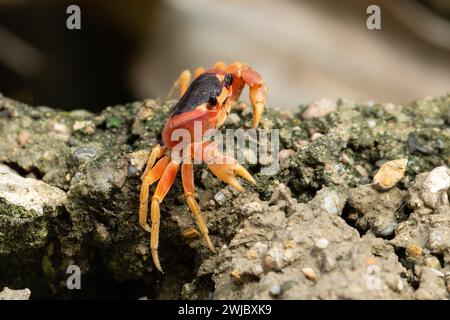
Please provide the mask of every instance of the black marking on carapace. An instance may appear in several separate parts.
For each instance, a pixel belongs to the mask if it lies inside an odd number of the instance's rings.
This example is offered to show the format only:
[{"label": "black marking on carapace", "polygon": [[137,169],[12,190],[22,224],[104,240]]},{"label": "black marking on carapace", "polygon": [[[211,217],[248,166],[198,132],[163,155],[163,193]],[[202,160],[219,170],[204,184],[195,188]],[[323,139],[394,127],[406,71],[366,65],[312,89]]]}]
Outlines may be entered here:
[{"label": "black marking on carapace", "polygon": [[180,99],[177,103],[172,109],[171,113],[171,117],[186,112],[191,111],[200,105],[208,102],[210,96],[219,96],[222,90],[223,85],[214,73],[203,73],[193,81],[185,93]]}]

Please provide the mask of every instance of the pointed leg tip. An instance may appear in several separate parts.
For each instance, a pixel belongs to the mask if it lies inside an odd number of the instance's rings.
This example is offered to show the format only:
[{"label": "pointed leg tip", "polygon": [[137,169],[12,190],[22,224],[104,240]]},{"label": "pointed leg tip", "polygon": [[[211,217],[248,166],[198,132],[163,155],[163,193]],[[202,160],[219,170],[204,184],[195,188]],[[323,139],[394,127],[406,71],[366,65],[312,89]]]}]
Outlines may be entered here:
[{"label": "pointed leg tip", "polygon": [[236,168],[236,174],[240,176],[249,182],[254,185],[256,185],[256,182],[252,176],[243,166],[239,165],[237,165]]},{"label": "pointed leg tip", "polygon": [[208,234],[205,234],[205,239],[208,247],[210,251],[214,252],[212,253],[217,253],[216,249],[215,249],[213,244],[212,243]]},{"label": "pointed leg tip", "polygon": [[257,128],[260,122],[265,105],[263,103],[259,102],[258,102],[254,104],[253,109],[253,115],[252,124],[252,128],[255,129]]},{"label": "pointed leg tip", "polygon": [[229,184],[238,191],[242,193],[243,192],[246,190],[240,185],[238,185],[232,184],[234,185]]},{"label": "pointed leg tip", "polygon": [[160,263],[158,254],[156,250],[152,249],[151,252],[153,260],[153,262],[157,270],[158,269],[163,275],[164,273]]}]

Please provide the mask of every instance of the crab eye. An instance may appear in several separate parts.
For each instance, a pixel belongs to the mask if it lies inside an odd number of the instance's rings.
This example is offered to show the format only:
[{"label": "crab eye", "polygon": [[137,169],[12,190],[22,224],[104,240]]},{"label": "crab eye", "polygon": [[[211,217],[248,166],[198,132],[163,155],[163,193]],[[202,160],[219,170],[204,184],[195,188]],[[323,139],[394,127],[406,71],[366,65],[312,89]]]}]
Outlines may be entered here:
[{"label": "crab eye", "polygon": [[216,106],[218,101],[217,102],[217,97],[215,96],[210,96],[208,100],[208,109],[210,109],[215,106]]},{"label": "crab eye", "polygon": [[229,73],[225,75],[224,80],[224,85],[228,87],[229,86],[231,85],[233,81],[233,77],[232,74]]}]

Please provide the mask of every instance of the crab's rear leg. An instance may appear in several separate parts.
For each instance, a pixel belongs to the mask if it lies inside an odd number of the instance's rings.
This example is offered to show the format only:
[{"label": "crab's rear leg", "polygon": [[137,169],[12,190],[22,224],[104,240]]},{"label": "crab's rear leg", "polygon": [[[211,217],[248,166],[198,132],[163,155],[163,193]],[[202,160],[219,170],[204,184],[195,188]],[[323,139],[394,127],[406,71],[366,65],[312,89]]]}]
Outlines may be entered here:
[{"label": "crab's rear leg", "polygon": [[170,189],[174,181],[179,168],[179,161],[171,160],[165,169],[157,186],[154,194],[152,198],[151,209],[151,232],[150,247],[153,261],[157,269],[162,272],[162,268],[159,260],[158,251],[159,237],[160,215],[160,205]]},{"label": "crab's rear leg", "polygon": [[201,232],[205,239],[208,246],[211,251],[215,252],[214,247],[210,239],[208,229],[204,217],[198,204],[195,199],[194,180],[194,175],[193,177],[194,169],[193,164],[189,162],[183,162],[181,169],[181,174],[183,187],[186,200],[191,211]]},{"label": "crab's rear leg", "polygon": [[173,84],[167,96],[167,100],[168,99],[173,95],[175,89],[179,87],[179,96],[181,97],[187,90],[190,84],[191,80],[191,72],[187,69],[182,71],[177,79]]},{"label": "crab's rear leg", "polygon": [[213,69],[225,71],[227,67],[226,63],[223,61],[219,61],[215,63],[212,68]]},{"label": "crab's rear leg", "polygon": [[203,67],[199,67],[195,70],[194,77],[196,78],[198,77],[205,72],[205,69]]}]

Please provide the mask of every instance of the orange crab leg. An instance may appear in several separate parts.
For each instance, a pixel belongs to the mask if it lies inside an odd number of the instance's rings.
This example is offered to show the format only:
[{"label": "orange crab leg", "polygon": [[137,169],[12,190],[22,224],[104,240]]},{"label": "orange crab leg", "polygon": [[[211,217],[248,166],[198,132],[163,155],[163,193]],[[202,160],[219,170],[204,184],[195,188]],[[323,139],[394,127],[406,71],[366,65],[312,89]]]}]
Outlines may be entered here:
[{"label": "orange crab leg", "polygon": [[[202,157],[204,161],[208,166],[208,168],[213,174],[224,182],[230,185],[242,193],[244,190],[242,186],[235,177],[240,176],[248,181],[253,184],[257,184],[249,172],[242,166],[238,164],[237,160],[227,155],[223,154],[217,150],[217,144],[209,142],[205,142],[196,148],[202,147]],[[199,153],[198,148],[193,154],[198,155]]]},{"label": "orange crab leg", "polygon": [[256,128],[260,122],[262,113],[263,113],[266,102],[267,90],[261,77],[258,73],[249,67],[245,67],[241,72],[242,77],[247,84],[248,84],[250,88],[249,92],[249,96],[253,109],[252,128]]},{"label": "orange crab leg", "polygon": [[183,70],[177,79],[173,84],[167,96],[168,100],[172,95],[174,91],[178,86],[179,90],[180,97],[186,92],[190,84],[191,80],[191,74],[189,70]]},{"label": "orange crab leg", "polygon": [[199,228],[205,239],[210,250],[215,252],[214,247],[210,239],[208,229],[204,217],[198,204],[195,199],[194,180],[194,168],[192,163],[183,163],[181,169],[181,174],[184,192],[186,200]]},{"label": "orange crab leg", "polygon": [[199,67],[195,70],[194,77],[196,78],[205,72],[205,69],[203,67]]},{"label": "orange crab leg", "polygon": [[250,100],[252,104],[253,109],[252,128],[256,128],[261,120],[262,114],[264,110],[266,102],[266,97],[267,93],[266,88],[263,84],[262,86],[251,86],[249,92]]},{"label": "orange crab leg", "polygon": [[208,167],[213,174],[224,182],[230,185],[242,193],[245,190],[236,178],[236,176],[240,176],[253,184],[257,184],[253,178],[250,173],[233,158],[226,156],[221,156],[223,157],[218,157],[213,160],[213,163],[209,164]]},{"label": "orange crab leg", "polygon": [[219,61],[215,63],[213,67],[213,69],[221,70],[225,71],[226,69],[226,65],[224,61]]},{"label": "orange crab leg", "polygon": [[160,205],[170,189],[175,179],[179,166],[179,162],[173,161],[172,159],[169,163],[163,173],[152,198],[151,209],[151,232],[150,247],[153,261],[157,269],[162,272],[162,268],[160,263],[157,248],[158,250],[159,238],[160,214]]},{"label": "orange crab leg", "polygon": [[149,157],[147,161],[145,170],[141,177],[141,180],[145,180],[144,179],[148,174],[149,172],[153,167],[157,159],[161,158],[164,154],[167,148],[166,147],[162,147],[158,144],[153,148]]},{"label": "orange crab leg", "polygon": [[143,180],[140,193],[139,222],[143,229],[149,232],[151,231],[147,221],[148,200],[149,194],[149,187],[155,182],[160,179],[169,162],[169,157],[165,156],[158,161],[155,166],[151,168],[151,170],[146,171],[143,176]]},{"label": "orange crab leg", "polygon": [[265,86],[261,76],[247,65],[237,62],[236,62],[227,67],[227,72],[231,72],[238,78],[237,81],[233,81],[233,94],[231,98],[235,102],[239,97],[245,84],[248,84],[250,88],[249,93],[250,99],[253,109],[252,128],[256,128],[260,122],[261,118],[266,102],[267,90]]}]

